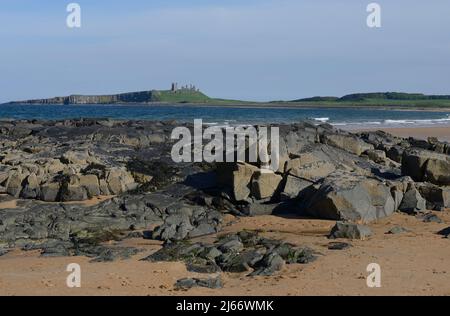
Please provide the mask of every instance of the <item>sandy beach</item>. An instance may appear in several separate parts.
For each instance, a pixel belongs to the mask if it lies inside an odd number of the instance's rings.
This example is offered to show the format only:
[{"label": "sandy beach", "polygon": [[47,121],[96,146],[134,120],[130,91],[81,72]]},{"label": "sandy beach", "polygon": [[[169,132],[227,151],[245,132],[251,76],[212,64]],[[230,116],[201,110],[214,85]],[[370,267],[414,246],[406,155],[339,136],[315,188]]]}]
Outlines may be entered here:
[{"label": "sandy beach", "polygon": [[[394,154],[392,161],[372,149],[383,143],[400,144],[400,140],[384,135],[376,135],[378,143],[369,144],[367,135],[352,136],[333,128],[313,130],[308,123],[284,126],[281,136],[291,154],[284,170],[265,178],[256,165],[240,163],[216,167],[213,172],[204,166],[178,165],[166,157],[172,148],[168,138],[174,123],[82,121],[71,120],[63,122],[1,123],[8,134],[4,137],[2,158],[4,194],[0,194],[0,295],[203,295],[207,296],[336,295],[450,295],[450,238],[443,238],[450,225],[450,181],[447,177],[450,160],[446,154],[428,151],[442,165],[404,165]],[[449,139],[450,128],[385,129],[390,133],[404,137]],[[210,279],[221,276],[222,287],[177,289],[176,282],[188,278]],[[66,283],[68,266],[71,262],[81,266],[81,288],[69,288]],[[184,256],[170,255],[162,259],[147,259],[156,252],[172,251],[170,245],[181,245],[183,251],[198,247],[197,251]],[[381,288],[369,288],[367,267],[375,262],[381,267]],[[247,239],[233,239],[223,244],[224,236],[235,237],[242,231],[258,232],[253,245]],[[350,233],[343,228],[337,240],[329,239],[330,232],[340,225],[348,225]],[[351,247],[338,250],[328,248],[332,242],[348,243]],[[404,182],[403,171],[417,179]],[[386,234],[395,227],[404,229],[400,233]],[[205,258],[213,247],[218,256]],[[194,261],[200,268],[192,267],[186,258]],[[404,151],[406,157],[415,157],[413,152]],[[207,262],[219,268],[210,271]],[[219,176],[228,181],[224,184],[218,181]],[[298,146],[308,151],[300,153]],[[136,154],[144,160],[134,160]],[[424,183],[425,178],[435,183]],[[225,196],[232,191],[233,197]]]}]

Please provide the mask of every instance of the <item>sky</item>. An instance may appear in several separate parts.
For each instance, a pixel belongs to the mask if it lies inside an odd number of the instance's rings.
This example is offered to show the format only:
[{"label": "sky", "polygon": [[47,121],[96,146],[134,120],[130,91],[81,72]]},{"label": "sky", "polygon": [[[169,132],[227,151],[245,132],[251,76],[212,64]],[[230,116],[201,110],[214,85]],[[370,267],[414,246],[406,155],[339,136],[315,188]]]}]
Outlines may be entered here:
[{"label": "sky", "polygon": [[[209,96],[215,97],[261,101],[294,99],[313,96],[341,96],[349,93],[387,91],[420,92],[430,94],[450,94],[450,0],[423,1],[415,0],[377,0],[381,7],[381,28],[370,28],[366,25],[368,0],[127,0],[0,0],[0,102],[77,94],[103,94],[156,89],[169,89],[171,82],[196,85]],[[81,6],[81,28],[68,28],[66,6],[75,1]]]}]

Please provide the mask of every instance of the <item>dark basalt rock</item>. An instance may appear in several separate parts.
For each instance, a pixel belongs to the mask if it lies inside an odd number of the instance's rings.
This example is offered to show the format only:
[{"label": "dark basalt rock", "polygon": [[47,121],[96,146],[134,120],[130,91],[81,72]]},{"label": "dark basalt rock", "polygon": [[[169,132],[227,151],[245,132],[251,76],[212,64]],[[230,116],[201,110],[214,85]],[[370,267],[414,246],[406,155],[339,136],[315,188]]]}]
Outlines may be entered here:
[{"label": "dark basalt rock", "polygon": [[332,242],[328,244],[328,249],[331,250],[343,250],[351,248],[352,246],[351,244],[342,242]]},{"label": "dark basalt rock", "polygon": [[450,227],[446,228],[438,232],[438,234],[450,239]]},{"label": "dark basalt rock", "polygon": [[426,214],[418,216],[418,219],[422,220],[425,223],[442,223],[443,221],[436,215],[432,213],[427,213],[429,214]]},{"label": "dark basalt rock", "polygon": [[[237,271],[264,275],[278,271],[284,263],[309,263],[316,259],[315,253],[307,247],[299,247],[262,237],[252,232],[243,232],[222,238],[211,244],[189,244],[185,240],[218,233],[222,226],[224,212],[245,217],[280,213],[288,209],[301,215],[355,222],[370,222],[390,215],[398,209],[414,215],[427,209],[442,210],[450,206],[450,192],[445,185],[449,183],[449,144],[432,139],[425,141],[398,138],[382,132],[354,134],[338,130],[327,124],[317,126],[308,122],[280,126],[280,165],[275,173],[262,176],[259,163],[214,164],[198,163],[173,163],[170,155],[173,143],[170,137],[172,129],[182,125],[192,130],[193,125],[174,122],[126,121],[102,119],[0,121],[0,192],[7,194],[9,199],[21,198],[16,209],[7,209],[0,211],[0,245],[7,248],[42,249],[42,256],[61,256],[84,255],[95,261],[107,261],[129,257],[138,253],[137,249],[105,245],[107,241],[119,241],[125,238],[149,238],[165,241],[164,249],[145,259],[152,260],[180,260],[186,262],[189,270],[202,272]],[[330,236],[334,238],[364,238],[370,235],[370,230],[363,226],[339,222]],[[84,200],[99,195],[117,195],[112,199],[94,206],[53,203]],[[434,216],[425,216],[424,220],[439,222]]]},{"label": "dark basalt rock", "polygon": [[276,252],[272,252],[265,255],[261,260],[256,263],[255,268],[256,270],[249,275],[252,276],[268,276],[274,274],[275,272],[279,271],[284,267],[285,263],[285,262],[281,256],[277,253]]},{"label": "dark basalt rock", "polygon": [[421,195],[419,191],[414,187],[410,187],[410,189],[405,193],[402,201],[399,207],[399,210],[406,213],[410,214],[414,214],[426,211],[427,207],[426,205],[426,201]]},{"label": "dark basalt rock", "polygon": [[337,222],[333,228],[330,234],[329,238],[332,239],[344,238],[351,239],[358,239],[363,240],[371,236],[372,236],[372,232],[369,227],[363,225],[353,224],[354,223]]},{"label": "dark basalt rock", "polygon": [[190,289],[194,287],[201,287],[213,289],[218,289],[223,287],[223,283],[221,278],[220,277],[204,279],[192,278],[187,278],[181,279],[176,282],[175,287],[178,290],[186,290]]},{"label": "dark basalt rock", "polygon": [[400,226],[395,226],[397,227],[394,227],[387,232],[386,233],[386,234],[395,235],[409,232],[411,231],[407,229]]},{"label": "dark basalt rock", "polygon": [[182,261],[186,263],[188,271],[200,273],[213,273],[222,271],[234,273],[241,273],[250,272],[249,276],[264,275],[270,275],[280,270],[285,264],[296,264],[294,263],[306,264],[314,261],[317,259],[313,250],[307,247],[298,247],[275,240],[268,239],[260,237],[257,233],[244,231],[237,234],[229,235],[218,239],[214,245],[207,245],[198,243],[192,244],[185,242],[171,243],[164,245],[164,247],[142,260],[154,262],[165,261]]}]

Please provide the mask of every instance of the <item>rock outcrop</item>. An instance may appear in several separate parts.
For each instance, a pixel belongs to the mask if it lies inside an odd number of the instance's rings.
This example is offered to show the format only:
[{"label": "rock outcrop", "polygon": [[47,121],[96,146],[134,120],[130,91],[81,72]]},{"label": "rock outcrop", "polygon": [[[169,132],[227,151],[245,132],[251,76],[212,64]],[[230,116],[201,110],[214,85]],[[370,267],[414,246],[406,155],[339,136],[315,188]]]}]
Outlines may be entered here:
[{"label": "rock outcrop", "polygon": [[450,155],[442,154],[426,150],[418,149],[413,148],[404,152],[402,162],[402,170],[403,174],[410,176],[417,182],[427,181],[439,185],[450,185]]},{"label": "rock outcrop", "polygon": [[[24,249],[40,249],[45,256],[87,255],[94,261],[108,261],[127,258],[139,254],[139,249],[107,246],[104,241],[119,240],[133,236],[164,241],[164,248],[151,256],[147,260],[181,260],[186,262],[189,270],[212,273],[216,271],[246,272],[250,275],[270,275],[282,269],[285,264],[310,262],[317,257],[309,247],[299,247],[248,233],[224,237],[211,244],[194,243],[187,247],[186,240],[219,233],[224,223],[224,214],[231,216],[254,216],[285,213],[339,221],[330,236],[337,238],[367,238],[371,233],[361,224],[370,223],[399,211],[416,216],[423,221],[439,221],[428,210],[442,211],[450,207],[449,145],[434,139],[427,140],[401,139],[382,132],[371,132],[356,134],[340,131],[327,124],[317,125],[307,122],[280,126],[280,165],[272,172],[267,172],[260,162],[214,163],[174,163],[170,156],[173,143],[170,139],[171,131],[180,124],[191,130],[193,125],[173,122],[122,121],[84,119],[59,121],[0,121],[0,191],[4,200],[17,200],[17,209],[5,209],[0,212],[0,255],[15,246]],[[109,196],[109,200],[93,206],[86,206],[77,202],[100,196]],[[348,248],[338,243],[329,246],[334,250]],[[200,280],[186,280],[183,284],[202,284]]]}]

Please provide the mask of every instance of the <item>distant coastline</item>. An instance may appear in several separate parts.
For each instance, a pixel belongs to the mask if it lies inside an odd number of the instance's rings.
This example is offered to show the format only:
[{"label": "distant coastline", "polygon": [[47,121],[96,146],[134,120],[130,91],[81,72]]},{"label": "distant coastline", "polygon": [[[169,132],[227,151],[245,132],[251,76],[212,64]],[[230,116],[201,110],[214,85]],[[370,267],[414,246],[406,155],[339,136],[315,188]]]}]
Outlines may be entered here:
[{"label": "distant coastline", "polygon": [[78,104],[48,103],[30,103],[18,101],[0,104],[0,106],[5,105],[44,105],[67,106],[75,105],[80,106],[84,105],[88,106],[92,105],[103,106],[140,106],[163,107],[194,107],[227,108],[245,108],[250,109],[252,108],[259,109],[263,108],[268,109],[336,109],[340,108],[345,109],[359,109],[384,110],[411,111],[450,112],[450,106],[441,107],[431,105],[427,106],[409,105],[378,105],[374,104],[366,105],[356,103],[350,104],[331,104],[311,103],[279,102],[258,102],[244,101],[241,103],[223,102],[185,103],[162,102],[112,103],[100,103]]},{"label": "distant coastline", "polygon": [[269,101],[265,102],[211,98],[193,86],[178,89],[173,86],[171,90],[153,90],[104,95],[72,95],[68,96],[7,102],[6,104],[31,105],[137,105],[164,106],[197,106],[220,107],[261,108],[312,108],[349,108],[411,110],[442,111],[450,111],[450,95],[430,95],[392,92],[372,93],[361,93],[346,95],[342,97],[316,97],[286,101]]}]

